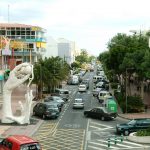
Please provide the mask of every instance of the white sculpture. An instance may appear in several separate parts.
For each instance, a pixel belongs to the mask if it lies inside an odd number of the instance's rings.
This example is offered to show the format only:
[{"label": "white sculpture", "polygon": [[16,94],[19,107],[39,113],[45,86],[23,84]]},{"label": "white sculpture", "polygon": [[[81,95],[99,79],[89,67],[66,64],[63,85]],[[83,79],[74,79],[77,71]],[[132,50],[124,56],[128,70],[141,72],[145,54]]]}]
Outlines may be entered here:
[{"label": "white sculpture", "polygon": [[[4,123],[9,123],[16,122],[20,124],[29,124],[30,122],[30,116],[32,101],[33,98],[32,91],[29,86],[30,86],[31,82],[33,79],[34,78],[33,73],[33,65],[32,65],[28,63],[22,63],[14,68],[10,73],[9,77],[5,84],[3,88],[3,108],[2,110],[3,114],[1,122]],[[18,102],[20,106],[21,112],[21,116],[13,116],[13,115],[11,107],[11,95],[13,90],[20,85],[26,81],[28,78],[29,80],[29,82],[27,86],[27,92],[25,95],[25,102],[23,105],[21,101]],[[31,79],[30,77],[31,75]]]}]

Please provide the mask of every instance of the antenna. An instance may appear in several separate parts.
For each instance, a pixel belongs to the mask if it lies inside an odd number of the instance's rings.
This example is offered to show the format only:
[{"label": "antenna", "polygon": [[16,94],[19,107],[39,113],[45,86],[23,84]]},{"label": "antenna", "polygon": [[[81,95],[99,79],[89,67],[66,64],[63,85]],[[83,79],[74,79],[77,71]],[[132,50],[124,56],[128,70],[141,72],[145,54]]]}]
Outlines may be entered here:
[{"label": "antenna", "polygon": [[8,24],[10,20],[9,19],[9,4],[8,7]]}]

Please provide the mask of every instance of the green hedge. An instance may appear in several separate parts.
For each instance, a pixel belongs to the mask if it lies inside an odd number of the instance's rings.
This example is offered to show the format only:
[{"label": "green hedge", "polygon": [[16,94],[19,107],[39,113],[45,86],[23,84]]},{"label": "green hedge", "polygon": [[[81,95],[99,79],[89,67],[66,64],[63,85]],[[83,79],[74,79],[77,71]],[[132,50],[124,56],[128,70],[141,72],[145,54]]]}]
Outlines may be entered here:
[{"label": "green hedge", "polygon": [[150,127],[147,129],[139,130],[136,134],[136,136],[150,136]]},{"label": "green hedge", "polygon": [[[129,113],[134,113],[143,112],[144,110],[144,105],[142,100],[141,97],[137,96],[128,96],[127,99],[127,112]],[[119,92],[114,92],[114,95],[123,113],[125,113],[126,111],[126,98],[124,94],[120,92],[118,93]]]}]

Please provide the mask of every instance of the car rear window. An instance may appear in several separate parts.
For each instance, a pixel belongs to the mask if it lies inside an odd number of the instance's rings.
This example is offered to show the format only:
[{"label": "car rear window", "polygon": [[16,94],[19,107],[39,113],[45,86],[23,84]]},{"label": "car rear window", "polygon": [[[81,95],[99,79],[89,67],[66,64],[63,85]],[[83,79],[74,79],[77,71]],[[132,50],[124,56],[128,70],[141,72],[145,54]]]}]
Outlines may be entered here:
[{"label": "car rear window", "polygon": [[76,102],[74,103],[82,103],[83,102],[81,98],[81,100],[79,99],[74,101]]},{"label": "car rear window", "polygon": [[27,144],[21,145],[20,150],[42,150],[39,144],[37,143],[33,143],[35,144]]}]

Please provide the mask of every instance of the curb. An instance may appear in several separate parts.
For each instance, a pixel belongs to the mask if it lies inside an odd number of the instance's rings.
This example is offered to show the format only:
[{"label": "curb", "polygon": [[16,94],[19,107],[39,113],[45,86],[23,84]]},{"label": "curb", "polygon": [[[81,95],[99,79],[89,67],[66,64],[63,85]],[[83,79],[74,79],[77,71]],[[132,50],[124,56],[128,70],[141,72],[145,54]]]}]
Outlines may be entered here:
[{"label": "curb", "polygon": [[127,117],[120,115],[122,114],[118,114],[118,117],[122,117],[121,118],[130,120],[132,119]]}]

